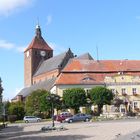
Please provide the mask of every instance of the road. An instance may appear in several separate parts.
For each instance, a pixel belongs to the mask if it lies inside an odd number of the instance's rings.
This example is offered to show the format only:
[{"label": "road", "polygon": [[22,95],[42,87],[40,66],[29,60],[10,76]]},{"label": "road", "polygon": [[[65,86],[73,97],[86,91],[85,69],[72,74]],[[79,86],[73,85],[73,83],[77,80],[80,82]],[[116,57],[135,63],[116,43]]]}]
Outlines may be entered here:
[{"label": "road", "polygon": [[57,130],[46,132],[42,132],[41,129],[43,126],[47,126],[51,125],[51,122],[46,122],[22,124],[9,124],[8,127],[0,131],[0,140],[140,140],[140,120],[138,119],[130,119],[128,120],[111,121],[97,122],[81,122],[68,124],[66,123],[56,123],[56,126],[62,126],[66,128],[67,128],[67,130],[61,131],[55,131]]}]

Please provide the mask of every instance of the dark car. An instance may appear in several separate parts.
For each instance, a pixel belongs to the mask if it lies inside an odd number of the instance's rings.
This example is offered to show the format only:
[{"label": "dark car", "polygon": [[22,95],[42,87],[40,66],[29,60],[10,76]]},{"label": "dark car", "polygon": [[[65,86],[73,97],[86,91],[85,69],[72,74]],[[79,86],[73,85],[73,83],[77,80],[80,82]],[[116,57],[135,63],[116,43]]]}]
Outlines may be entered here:
[{"label": "dark car", "polygon": [[70,123],[80,121],[86,121],[86,122],[91,120],[92,118],[92,116],[87,114],[81,113],[74,115],[71,117],[65,119],[66,122]]},{"label": "dark car", "polygon": [[67,112],[64,112],[60,113],[60,114],[56,116],[56,121],[58,121],[62,123],[64,121],[66,120],[64,119],[71,117],[73,115],[71,113]]}]

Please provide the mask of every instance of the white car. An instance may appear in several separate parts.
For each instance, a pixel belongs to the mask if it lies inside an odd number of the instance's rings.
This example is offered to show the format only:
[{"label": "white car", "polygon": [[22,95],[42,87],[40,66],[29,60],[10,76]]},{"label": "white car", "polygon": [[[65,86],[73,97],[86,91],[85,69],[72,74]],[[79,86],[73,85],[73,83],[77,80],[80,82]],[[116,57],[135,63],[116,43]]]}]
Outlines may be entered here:
[{"label": "white car", "polygon": [[32,122],[40,122],[41,120],[41,118],[33,116],[26,116],[22,119],[27,123]]}]

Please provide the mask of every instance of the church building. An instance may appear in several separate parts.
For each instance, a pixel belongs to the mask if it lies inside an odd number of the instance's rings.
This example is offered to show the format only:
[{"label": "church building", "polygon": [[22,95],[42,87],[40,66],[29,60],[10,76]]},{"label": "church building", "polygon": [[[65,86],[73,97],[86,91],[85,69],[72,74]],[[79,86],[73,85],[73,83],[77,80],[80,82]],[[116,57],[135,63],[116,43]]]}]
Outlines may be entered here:
[{"label": "church building", "polygon": [[[127,104],[129,110],[130,108],[134,111],[140,111],[140,60],[94,60],[90,54],[86,53],[80,56],[77,56],[69,49],[65,52],[56,56],[53,56],[53,50],[47,43],[43,38],[41,33],[41,29],[39,25],[37,25],[36,28],[35,36],[30,44],[24,52],[24,87],[12,100],[13,102],[20,101],[18,100],[24,101],[28,95],[29,96],[32,91],[39,89],[45,89],[53,93],[58,95],[63,96],[63,90],[70,88],[74,88],[79,87],[84,88],[87,93],[91,88],[98,86],[103,86],[111,89],[114,94],[118,97],[124,100]],[[126,111],[123,104],[120,108],[120,112]],[[103,111],[109,111],[105,106]],[[111,105],[109,110],[112,110]]]}]

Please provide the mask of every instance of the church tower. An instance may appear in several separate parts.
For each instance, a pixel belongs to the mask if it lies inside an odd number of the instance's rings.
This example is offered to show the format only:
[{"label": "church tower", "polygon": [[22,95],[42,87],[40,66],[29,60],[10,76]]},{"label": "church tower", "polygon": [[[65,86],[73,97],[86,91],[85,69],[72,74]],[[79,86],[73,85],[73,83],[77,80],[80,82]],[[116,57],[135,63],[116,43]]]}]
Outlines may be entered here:
[{"label": "church tower", "polygon": [[35,34],[35,36],[32,41],[28,47],[24,52],[24,86],[27,87],[31,86],[33,83],[33,76],[41,63],[45,60],[50,58],[53,57],[53,51],[45,41],[42,36],[41,31],[41,29],[39,25],[36,25]]}]

